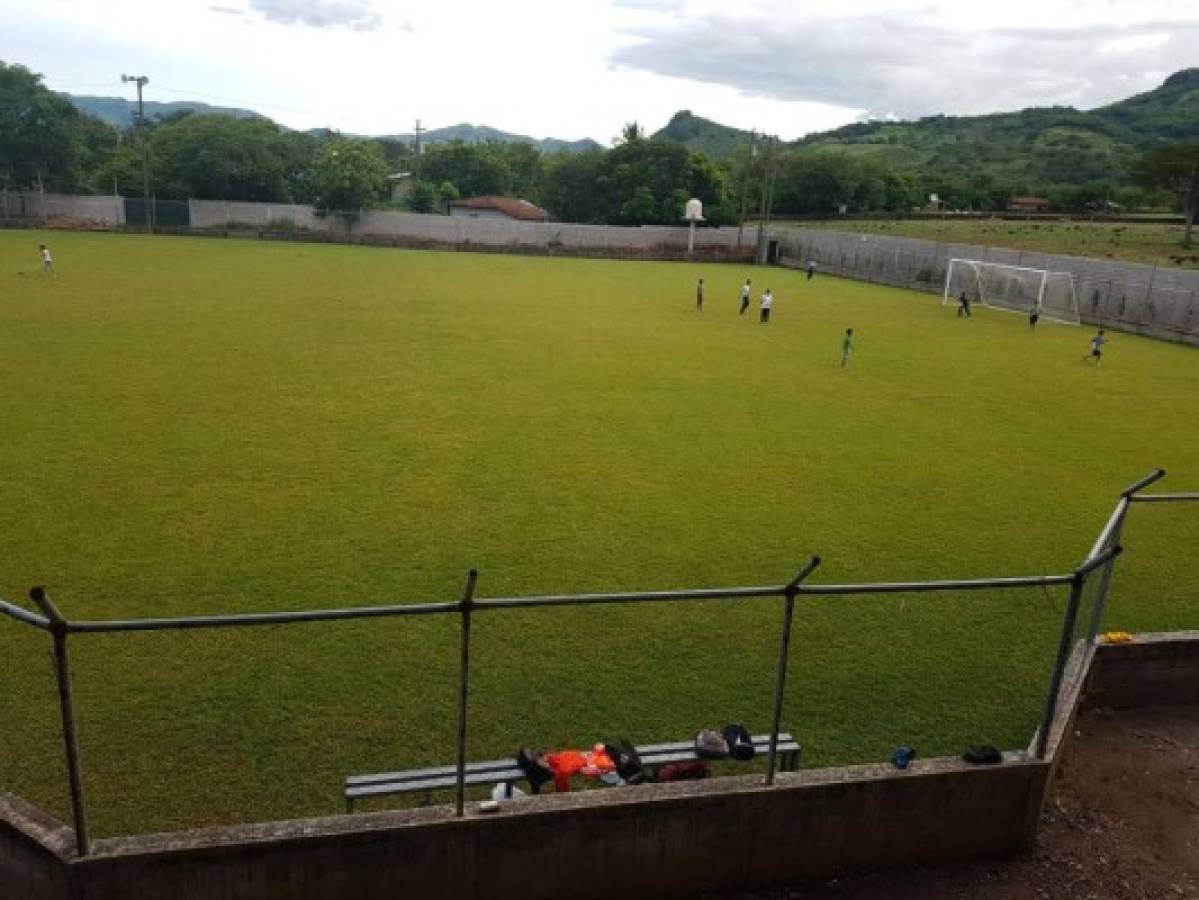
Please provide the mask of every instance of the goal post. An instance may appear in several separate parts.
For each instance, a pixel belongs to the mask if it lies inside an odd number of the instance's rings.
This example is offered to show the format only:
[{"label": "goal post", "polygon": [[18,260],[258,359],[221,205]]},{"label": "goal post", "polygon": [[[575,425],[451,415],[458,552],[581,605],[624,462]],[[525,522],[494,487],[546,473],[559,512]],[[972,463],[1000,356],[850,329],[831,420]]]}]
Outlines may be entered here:
[{"label": "goal post", "polygon": [[1073,275],[1069,273],[958,258],[953,258],[948,264],[943,295],[943,305],[955,304],[963,291],[969,300],[989,308],[1025,314],[1036,308],[1041,318],[1066,324],[1080,325],[1078,305]]}]

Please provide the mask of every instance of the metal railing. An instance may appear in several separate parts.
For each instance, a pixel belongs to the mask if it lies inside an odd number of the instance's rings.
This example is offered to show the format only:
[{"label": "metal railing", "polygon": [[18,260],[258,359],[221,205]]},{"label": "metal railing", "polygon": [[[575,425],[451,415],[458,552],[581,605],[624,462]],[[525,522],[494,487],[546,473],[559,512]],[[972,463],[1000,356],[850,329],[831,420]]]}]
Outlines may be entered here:
[{"label": "metal railing", "polygon": [[1145,495],[1140,492],[1163,477],[1165,470],[1158,470],[1127,488],[1085,559],[1073,570],[1064,574],[946,580],[844,584],[807,584],[807,580],[820,565],[820,557],[812,556],[788,582],[768,586],[482,598],[475,597],[479,572],[470,570],[461,598],[457,601],[283,612],[91,621],[66,619],[40,586],[30,590],[30,598],[41,611],[40,615],[0,598],[0,613],[51,634],[77,851],[82,857],[90,852],[87,808],[72,696],[68,636],[77,635],[262,626],[408,616],[457,615],[461,619],[457,711],[455,813],[464,816],[471,657],[472,616],[484,612],[548,607],[781,598],[783,603],[773,695],[770,738],[764,785],[774,785],[796,599],[800,597],[952,592],[1071,585],[1039,727],[1034,741],[1036,757],[1044,760],[1072,649],[1078,641],[1076,630],[1085,587],[1097,584],[1085,637],[1088,647],[1097,641],[1115,562],[1122,550],[1119,540],[1128,510],[1135,502],[1175,502],[1199,500],[1199,493]]}]

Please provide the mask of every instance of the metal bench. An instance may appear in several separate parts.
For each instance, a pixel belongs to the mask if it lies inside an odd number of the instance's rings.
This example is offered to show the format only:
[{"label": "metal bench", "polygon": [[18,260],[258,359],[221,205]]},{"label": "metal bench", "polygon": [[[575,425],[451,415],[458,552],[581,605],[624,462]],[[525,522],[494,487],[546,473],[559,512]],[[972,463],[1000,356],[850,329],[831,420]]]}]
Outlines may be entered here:
[{"label": "metal bench", "polygon": [[[347,812],[352,814],[355,800],[399,794],[424,792],[429,795],[433,790],[452,789],[457,785],[457,768],[451,765],[395,772],[352,776],[345,778],[344,793]],[[465,785],[470,786],[525,781],[524,772],[510,759],[470,763],[465,766]],[[642,763],[646,767],[701,759],[695,753],[693,740],[649,745],[636,747]],[[801,749],[790,733],[779,732],[777,750],[778,767],[782,771],[796,771],[800,766]],[[752,735],[756,758],[765,757],[769,750],[770,734]]]}]

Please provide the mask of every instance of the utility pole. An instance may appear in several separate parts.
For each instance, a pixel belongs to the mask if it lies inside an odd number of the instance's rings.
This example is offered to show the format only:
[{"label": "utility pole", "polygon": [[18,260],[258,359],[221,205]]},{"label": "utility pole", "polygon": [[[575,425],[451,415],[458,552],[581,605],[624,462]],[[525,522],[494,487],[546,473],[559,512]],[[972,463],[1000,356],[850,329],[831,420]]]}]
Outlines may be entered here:
[{"label": "utility pole", "polygon": [[144,211],[147,233],[153,233],[153,213],[151,205],[149,183],[149,139],[144,114],[143,91],[144,86],[150,82],[148,76],[131,76],[122,74],[122,83],[135,83],[137,88],[138,102],[138,124],[142,134],[143,144],[143,197]]},{"label": "utility pole", "polygon": [[775,176],[773,161],[776,139],[772,136],[765,136],[765,150],[763,156],[763,167],[760,209],[756,253],[756,261],[761,263],[764,259],[763,251],[765,238],[765,227],[769,220],[773,199],[773,191]]},{"label": "utility pole", "polygon": [[752,173],[753,163],[757,147],[757,140],[756,129],[751,131],[749,148],[742,174],[741,196],[738,223],[737,247],[740,248],[742,241],[742,237],[747,207],[749,183]]},{"label": "utility pole", "polygon": [[426,129],[422,128],[421,121],[418,117],[415,122],[415,129],[413,179],[414,183],[420,181],[421,156],[422,147],[421,142],[421,135]]}]

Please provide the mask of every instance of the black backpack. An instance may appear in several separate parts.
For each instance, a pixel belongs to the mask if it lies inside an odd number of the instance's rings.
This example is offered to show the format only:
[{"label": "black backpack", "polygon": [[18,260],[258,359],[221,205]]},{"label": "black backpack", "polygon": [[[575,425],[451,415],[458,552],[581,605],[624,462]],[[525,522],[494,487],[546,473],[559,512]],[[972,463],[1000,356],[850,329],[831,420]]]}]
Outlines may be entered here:
[{"label": "black backpack", "polygon": [[553,772],[541,752],[532,748],[526,747],[520,750],[516,757],[516,763],[528,781],[532,794],[538,794],[542,786],[553,779]]},{"label": "black backpack", "polygon": [[729,755],[732,759],[740,761],[748,761],[754,759],[755,749],[750,733],[742,724],[728,724],[723,730],[723,736],[729,748]]},{"label": "black backpack", "polygon": [[617,774],[627,782],[635,783],[643,778],[643,766],[635,747],[626,738],[620,738],[614,742],[606,743],[605,750],[615,765]]}]

